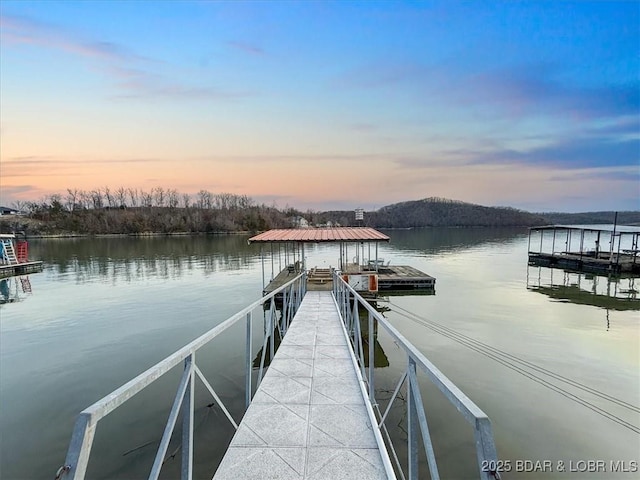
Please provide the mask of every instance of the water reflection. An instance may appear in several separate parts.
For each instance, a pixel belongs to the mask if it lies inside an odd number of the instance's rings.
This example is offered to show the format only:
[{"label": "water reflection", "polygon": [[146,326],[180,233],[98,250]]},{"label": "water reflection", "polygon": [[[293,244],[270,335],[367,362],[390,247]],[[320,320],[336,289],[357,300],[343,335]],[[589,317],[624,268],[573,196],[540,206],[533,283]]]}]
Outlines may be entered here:
[{"label": "water reflection", "polygon": [[610,311],[640,310],[640,300],[638,296],[638,288],[634,277],[601,276],[585,273],[580,273],[539,266],[527,266],[527,289],[548,296],[552,301],[597,307],[606,310],[606,331],[610,330]]},{"label": "water reflection", "polygon": [[29,295],[32,293],[32,288],[29,276],[19,276],[15,277],[5,278],[0,281],[0,304],[12,303],[22,301]]},{"label": "water reflection", "polygon": [[585,305],[595,306],[600,308],[616,310],[640,310],[640,300],[638,296],[638,289],[635,277],[627,277],[601,276],[585,273],[579,273],[544,267],[535,267],[529,266],[527,270],[527,289],[544,294],[557,301]]},{"label": "water reflection", "polygon": [[78,283],[98,280],[113,283],[120,281],[128,282],[153,278],[176,279],[197,270],[203,272],[205,276],[216,272],[241,270],[249,268],[255,263],[257,254],[256,247],[247,245],[246,235],[228,235],[219,237],[203,236],[177,237],[152,237],[132,238],[128,237],[59,239],[32,241],[33,256],[44,261],[44,271],[52,274],[60,280],[73,279]]},{"label": "water reflection", "polygon": [[389,230],[384,232],[391,237],[391,244],[396,249],[420,252],[431,254],[454,252],[486,244],[501,244],[512,242],[515,237],[522,237],[527,235],[528,229],[519,227],[487,228],[461,228],[439,227],[437,228],[429,228],[405,230]]}]

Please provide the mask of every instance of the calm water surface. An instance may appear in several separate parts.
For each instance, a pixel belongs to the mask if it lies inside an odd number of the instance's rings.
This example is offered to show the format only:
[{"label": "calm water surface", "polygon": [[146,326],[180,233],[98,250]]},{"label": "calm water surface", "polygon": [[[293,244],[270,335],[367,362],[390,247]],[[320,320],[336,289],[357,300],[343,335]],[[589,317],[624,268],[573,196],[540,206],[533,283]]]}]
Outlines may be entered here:
[{"label": "calm water surface", "polygon": [[[394,264],[411,265],[437,278],[435,296],[392,296],[379,303],[388,319],[492,419],[499,457],[516,469],[516,461],[551,461],[553,472],[509,472],[504,478],[611,478],[610,462],[638,462],[640,415],[640,330],[638,286],[628,279],[616,281],[527,266],[527,233],[521,230],[487,229],[435,229],[411,231],[389,231],[391,243],[381,248],[380,255]],[[44,272],[28,276],[32,291],[15,278],[4,285],[3,294],[16,301],[0,305],[0,476],[4,479],[51,479],[63,461],[77,413],[259,297],[263,280],[258,248],[247,245],[245,236],[214,237],[32,240],[30,255],[45,262]],[[157,384],[99,423],[89,474],[90,478],[141,478],[154,454],[175,390],[176,375]],[[423,394],[443,478],[465,478],[476,475],[472,431],[425,381]],[[199,478],[210,478],[233,432],[199,385],[196,389],[196,473]],[[243,404],[242,348],[224,340],[203,351],[197,361],[237,417]],[[397,346],[380,332],[378,340],[390,364],[376,371],[378,395],[384,403],[405,365]],[[337,265],[338,247],[312,246],[307,249],[308,266]],[[606,461],[606,472],[558,473],[557,464],[593,460]],[[399,425],[395,436],[402,440],[404,425],[402,404],[392,412],[392,420]],[[175,477],[178,460],[167,460],[165,478]],[[242,331],[229,334],[241,340]],[[168,450],[178,452],[179,441]],[[633,473],[619,477],[637,478]]]}]

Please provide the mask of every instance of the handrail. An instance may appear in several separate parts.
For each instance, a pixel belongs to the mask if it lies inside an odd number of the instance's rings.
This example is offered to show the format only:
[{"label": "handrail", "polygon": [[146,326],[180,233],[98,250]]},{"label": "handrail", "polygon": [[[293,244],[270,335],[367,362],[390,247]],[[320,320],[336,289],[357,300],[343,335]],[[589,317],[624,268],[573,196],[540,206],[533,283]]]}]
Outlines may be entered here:
[{"label": "handrail", "polygon": [[[439,475],[431,438],[429,432],[426,414],[420,392],[417,377],[418,367],[473,427],[479,472],[481,480],[494,480],[500,477],[497,471],[497,454],[490,420],[486,414],[454,384],[394,327],[347,283],[335,272],[333,282],[333,293],[347,330],[350,334],[363,378],[367,381],[369,401],[378,414],[379,427],[387,434],[387,445],[396,461],[396,465],[402,478],[404,474],[385,426],[386,416],[405,381],[407,390],[408,436],[408,479],[419,479],[418,466],[418,435],[421,439],[432,479],[438,479]],[[407,356],[407,367],[395,389],[386,411],[381,413],[375,398],[374,357],[374,321],[378,322],[404,352]],[[366,373],[365,368],[359,313],[360,308],[366,309],[368,316],[369,367]]]},{"label": "handrail", "polygon": [[[184,370],[156,457],[152,471],[149,478],[158,478],[168,442],[171,438],[179,412],[183,412],[182,434],[183,438],[182,461],[182,480],[192,479],[193,453],[193,440],[194,388],[196,375],[200,379],[237,430],[237,425],[220,399],[195,363],[195,352],[241,320],[246,318],[246,407],[250,403],[252,395],[252,333],[252,321],[253,311],[269,302],[268,323],[264,333],[260,371],[263,369],[266,349],[270,346],[270,358],[273,358],[274,350],[273,334],[276,330],[285,333],[306,291],[306,272],[303,272],[282,286],[233,315],[223,322],[189,343],[84,410],[77,417],[64,464],[58,471],[55,478],[79,480],[84,479],[98,422],[107,415],[175,367],[184,361]],[[277,319],[275,302],[278,295],[282,296],[282,313]],[[257,378],[259,384],[262,375]]]}]

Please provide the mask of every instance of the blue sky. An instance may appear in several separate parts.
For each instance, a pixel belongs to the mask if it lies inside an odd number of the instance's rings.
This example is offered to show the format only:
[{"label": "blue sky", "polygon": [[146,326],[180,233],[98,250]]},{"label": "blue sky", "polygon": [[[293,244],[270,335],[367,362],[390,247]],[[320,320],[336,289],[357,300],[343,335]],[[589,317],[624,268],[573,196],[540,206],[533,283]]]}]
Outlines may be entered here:
[{"label": "blue sky", "polygon": [[128,187],[149,190],[159,185],[193,195],[200,190],[246,194],[261,202],[304,209],[376,208],[395,202],[436,196],[489,205],[507,205],[534,211],[635,210],[640,209],[640,6],[638,2],[310,2],[109,1],[37,2],[3,0],[0,6],[1,23],[0,62],[0,201],[33,200],[71,188],[87,189]]}]

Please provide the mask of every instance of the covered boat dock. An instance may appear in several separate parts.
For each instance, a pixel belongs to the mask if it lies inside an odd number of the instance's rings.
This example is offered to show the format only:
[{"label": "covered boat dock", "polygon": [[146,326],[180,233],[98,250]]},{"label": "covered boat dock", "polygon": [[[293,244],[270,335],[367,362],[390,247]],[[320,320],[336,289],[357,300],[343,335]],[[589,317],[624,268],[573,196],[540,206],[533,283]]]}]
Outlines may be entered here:
[{"label": "covered boat dock", "polygon": [[[390,237],[370,227],[333,227],[323,228],[278,229],[264,232],[249,239],[249,243],[261,243],[261,250],[263,285],[263,294],[267,294],[279,288],[300,272],[308,271],[308,290],[332,290],[332,271],[337,270],[352,287],[363,294],[376,294],[380,291],[387,293],[394,291],[435,291],[435,278],[410,266],[390,265],[390,261],[380,257],[379,243],[389,243]],[[326,269],[314,268],[308,269],[306,264],[305,247],[309,243],[339,243],[339,255],[337,266]],[[271,278],[266,282],[266,271],[269,259],[271,266]],[[265,245],[269,245],[268,260],[265,255]]]},{"label": "covered boat dock", "polygon": [[616,226],[612,228],[580,227],[557,225],[534,227],[529,230],[528,256],[530,265],[546,266],[571,270],[605,274],[633,274],[640,273],[640,262],[638,258],[640,251],[640,228],[636,227]]}]

